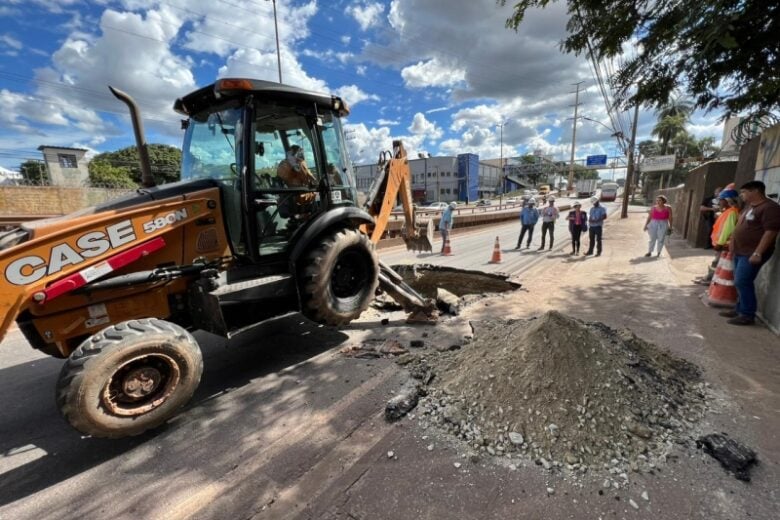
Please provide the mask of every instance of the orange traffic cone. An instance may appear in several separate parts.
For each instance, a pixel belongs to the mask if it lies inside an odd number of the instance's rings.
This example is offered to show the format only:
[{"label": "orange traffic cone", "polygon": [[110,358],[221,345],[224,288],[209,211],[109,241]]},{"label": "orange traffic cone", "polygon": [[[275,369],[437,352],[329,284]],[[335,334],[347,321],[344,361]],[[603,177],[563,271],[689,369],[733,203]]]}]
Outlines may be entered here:
[{"label": "orange traffic cone", "polygon": [[495,240],[492,257],[489,263],[502,263],[502,256],[500,247],[499,242],[499,237],[497,236]]},{"label": "orange traffic cone", "polygon": [[733,263],[732,254],[724,251],[721,255],[714,275],[707,294],[708,305],[715,307],[732,307],[736,305],[737,299],[737,292],[734,283]]},{"label": "orange traffic cone", "polygon": [[441,254],[444,256],[450,256],[453,254],[451,249],[449,237],[444,242],[444,246]]}]

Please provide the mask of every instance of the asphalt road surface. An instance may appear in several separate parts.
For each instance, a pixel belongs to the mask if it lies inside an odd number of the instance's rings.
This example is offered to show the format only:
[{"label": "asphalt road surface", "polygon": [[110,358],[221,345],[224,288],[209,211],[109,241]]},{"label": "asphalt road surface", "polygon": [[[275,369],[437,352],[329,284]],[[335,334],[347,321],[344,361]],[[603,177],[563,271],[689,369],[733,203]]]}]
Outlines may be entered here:
[{"label": "asphalt road surface", "polygon": [[[535,227],[530,248],[526,248],[527,234],[524,238],[521,250],[515,249],[521,229],[519,219],[477,228],[469,228],[457,229],[457,219],[451,237],[452,256],[441,256],[440,251],[443,243],[437,238],[434,242],[433,253],[417,253],[408,251],[402,246],[380,250],[380,259],[388,265],[423,263],[492,272],[502,272],[515,275],[520,273],[525,269],[551,255],[556,257],[568,255],[570,251],[570,236],[565,218],[568,211],[563,211],[555,226],[555,240],[553,250],[549,250],[550,245],[548,236],[545,250],[539,251],[541,244],[541,218]],[[492,256],[496,237],[498,237],[503,260],[500,264],[490,263]],[[618,218],[619,203],[604,203],[609,218]],[[586,231],[581,238],[581,254],[587,252],[588,238]],[[603,247],[610,247],[608,232],[603,239]],[[583,209],[587,211],[590,206],[590,201],[583,198]],[[569,204],[568,200],[559,200],[558,204]],[[519,208],[513,211],[519,215]]]},{"label": "asphalt road surface", "polygon": [[[55,405],[54,390],[62,362],[32,350],[17,329],[11,330],[0,347],[0,520],[82,518],[231,518],[259,516],[276,502],[276,511],[294,512],[301,496],[327,491],[330,482],[339,490],[350,484],[335,485],[337,479],[359,478],[360,465],[355,463],[381,440],[392,434],[380,413],[387,398],[400,384],[398,371],[389,360],[360,360],[339,356],[336,351],[352,342],[400,338],[414,329],[382,327],[379,316],[341,331],[317,326],[293,314],[229,342],[204,334],[198,335],[206,367],[201,385],[191,403],[163,428],[134,438],[111,440],[84,438],[62,419]],[[520,223],[514,222],[480,229],[466,229],[453,235],[454,256],[445,257],[435,254],[415,255],[399,248],[379,252],[387,263],[425,262],[516,274],[551,253],[537,253],[541,230],[537,228],[531,250],[514,251]],[[566,223],[561,219],[556,230],[556,249],[569,247]],[[503,264],[489,264],[495,236],[500,236],[504,259]],[[235,484],[251,482],[251,492]],[[451,333],[437,328],[431,336]],[[616,205],[610,205],[612,219]]]}]

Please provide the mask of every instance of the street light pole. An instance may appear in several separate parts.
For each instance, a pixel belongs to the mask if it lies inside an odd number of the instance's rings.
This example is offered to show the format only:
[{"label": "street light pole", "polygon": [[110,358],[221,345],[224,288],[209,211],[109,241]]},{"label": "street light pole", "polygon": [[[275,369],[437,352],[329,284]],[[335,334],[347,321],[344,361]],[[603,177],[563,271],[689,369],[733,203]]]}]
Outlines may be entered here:
[{"label": "street light pole", "polygon": [[502,121],[499,126],[500,126],[500,158],[499,189],[499,210],[501,209],[503,197],[503,173],[504,169],[503,164],[503,127],[506,121]]},{"label": "street light pole", "polygon": [[274,18],[275,34],[276,46],[277,60],[279,81],[280,85],[283,81],[282,80],[281,61],[280,54],[279,37],[277,17],[276,0],[271,0],[273,5]]}]

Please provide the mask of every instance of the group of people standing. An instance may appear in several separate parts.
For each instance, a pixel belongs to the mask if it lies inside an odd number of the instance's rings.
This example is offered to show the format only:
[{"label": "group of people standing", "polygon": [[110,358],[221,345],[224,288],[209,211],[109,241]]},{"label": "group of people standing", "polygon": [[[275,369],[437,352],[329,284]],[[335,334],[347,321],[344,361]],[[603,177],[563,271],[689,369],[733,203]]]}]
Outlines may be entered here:
[{"label": "group of people standing", "polygon": [[780,232],[780,205],[765,196],[766,185],[760,181],[750,181],[741,186],[738,193],[731,185],[717,193],[718,209],[712,213],[716,217],[712,223],[710,241],[712,248],[716,250],[720,262],[729,263],[733,269],[733,282],[737,295],[735,308],[720,312],[721,316],[729,318],[728,323],[734,325],[750,325],[754,323],[757,310],[757,300],[754,283],[761,269],[773,255],[777,237]]},{"label": "group of people standing", "polygon": [[[595,256],[600,256],[602,252],[602,237],[603,223],[607,217],[606,209],[601,206],[598,198],[594,197],[590,200],[593,204],[589,212],[582,211],[580,201],[575,201],[572,205],[572,209],[567,216],[571,238],[571,255],[579,254],[582,233],[587,231],[589,235],[589,247],[585,255],[592,255],[595,248]],[[527,233],[526,249],[530,248],[534,229],[540,218],[542,219],[542,237],[540,251],[545,249],[547,236],[549,233],[549,250],[553,249],[555,221],[560,217],[559,211],[555,206],[555,198],[551,196],[547,199],[548,206],[539,211],[536,207],[536,202],[532,197],[520,212],[521,229],[516,248],[521,249],[523,241]]]}]

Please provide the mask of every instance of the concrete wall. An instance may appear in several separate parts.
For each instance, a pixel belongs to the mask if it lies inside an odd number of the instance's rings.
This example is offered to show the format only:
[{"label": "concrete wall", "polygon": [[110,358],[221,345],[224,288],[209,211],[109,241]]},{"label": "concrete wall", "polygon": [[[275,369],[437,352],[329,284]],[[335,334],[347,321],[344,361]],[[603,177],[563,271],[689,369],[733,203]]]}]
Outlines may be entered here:
[{"label": "concrete wall", "polygon": [[133,191],[125,189],[79,188],[74,188],[51,186],[36,187],[30,186],[0,186],[0,215],[13,215],[46,216],[66,214],[112,199]]},{"label": "concrete wall", "polygon": [[[775,253],[768,263],[763,266],[756,280],[756,285],[759,315],[775,333],[780,335],[780,237],[778,237]],[[780,125],[777,125],[761,133],[755,164],[754,178],[763,182],[767,185],[767,195],[777,202],[780,197],[780,156]]]},{"label": "concrete wall", "polygon": [[755,179],[756,167],[756,162],[760,145],[761,137],[757,136],[746,143],[740,149],[736,175],[735,176],[735,188],[737,189],[747,182]]},{"label": "concrete wall", "polygon": [[705,247],[709,240],[709,233],[701,219],[699,210],[701,202],[705,194],[713,194],[716,187],[724,187],[729,183],[734,182],[737,165],[736,161],[720,161],[706,163],[690,171],[683,187],[656,191],[656,194],[663,193],[670,199],[674,216],[673,226],[676,232],[685,238],[692,247]]}]

